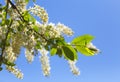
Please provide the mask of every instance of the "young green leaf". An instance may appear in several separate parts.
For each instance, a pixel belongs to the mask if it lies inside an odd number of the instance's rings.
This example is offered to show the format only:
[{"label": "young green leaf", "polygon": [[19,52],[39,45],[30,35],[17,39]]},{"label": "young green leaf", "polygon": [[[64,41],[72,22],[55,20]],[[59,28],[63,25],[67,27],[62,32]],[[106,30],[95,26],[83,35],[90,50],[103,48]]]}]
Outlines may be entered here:
[{"label": "young green leaf", "polygon": [[52,48],[50,51],[51,56],[55,55],[57,51],[57,48]]},{"label": "young green leaf", "polygon": [[75,49],[70,46],[64,46],[62,47],[64,54],[65,58],[73,61],[78,59],[77,54],[75,50]]},{"label": "young green leaf", "polygon": [[77,44],[81,45],[85,45],[84,46],[88,43],[92,41],[94,38],[92,35],[87,34],[85,35],[84,35],[77,37],[72,40],[71,44],[76,44],[77,46]]},{"label": "young green leaf", "polygon": [[93,56],[95,53],[91,50],[88,48],[87,49],[87,44],[91,42],[94,38],[92,35],[87,34],[85,35],[84,35],[77,37],[74,39],[72,39],[74,40],[70,43],[74,45],[77,50],[78,51],[82,54],[86,56]]},{"label": "young green leaf", "polygon": [[76,46],[77,51],[78,51],[82,54],[86,56],[93,56],[95,53],[91,50],[86,47],[84,47]]}]

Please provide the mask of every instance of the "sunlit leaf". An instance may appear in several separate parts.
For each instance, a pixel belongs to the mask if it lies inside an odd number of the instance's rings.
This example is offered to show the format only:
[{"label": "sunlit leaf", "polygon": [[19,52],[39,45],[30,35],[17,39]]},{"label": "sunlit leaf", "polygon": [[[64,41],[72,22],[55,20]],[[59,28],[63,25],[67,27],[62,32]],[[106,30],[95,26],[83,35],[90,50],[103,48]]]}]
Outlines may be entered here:
[{"label": "sunlit leaf", "polygon": [[76,46],[76,49],[82,54],[86,56],[93,56],[94,54],[95,53],[86,47],[84,47]]},{"label": "sunlit leaf", "polygon": [[91,42],[94,38],[92,35],[87,34],[85,35],[84,35],[77,37],[72,40],[71,44],[73,44],[77,50],[78,51],[82,54],[86,56],[93,56],[94,54],[94,52],[88,48],[87,49],[87,44]]},{"label": "sunlit leaf", "polygon": [[72,40],[71,44],[76,44],[77,46],[77,44],[81,45],[85,45],[93,40],[95,38],[91,35],[87,34],[85,35],[84,35],[77,37]]},{"label": "sunlit leaf", "polygon": [[51,56],[55,55],[57,51],[57,48],[52,48],[50,51]]}]

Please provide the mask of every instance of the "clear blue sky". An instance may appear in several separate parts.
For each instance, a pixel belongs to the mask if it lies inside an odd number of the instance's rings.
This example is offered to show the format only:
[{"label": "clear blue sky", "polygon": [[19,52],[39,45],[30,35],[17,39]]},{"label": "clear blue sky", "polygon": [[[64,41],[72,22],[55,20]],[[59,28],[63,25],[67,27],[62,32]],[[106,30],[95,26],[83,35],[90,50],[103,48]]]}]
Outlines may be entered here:
[{"label": "clear blue sky", "polygon": [[0,82],[9,82],[7,81],[14,82],[120,82],[120,0],[37,0],[37,4],[44,6],[47,10],[49,14],[49,22],[56,22],[54,23],[60,22],[71,27],[74,31],[75,33],[73,37],[66,39],[69,41],[73,39],[76,36],[84,34],[91,34],[95,36],[96,37],[93,42],[98,48],[102,50],[102,53],[98,55],[91,57],[87,57],[83,55],[79,54],[79,59],[77,65],[80,69],[81,73],[81,75],[76,77],[70,72],[69,67],[66,61],[57,57],[58,56],[52,57],[50,58],[51,66],[52,67],[51,72],[51,76],[46,78],[42,74],[41,67],[41,63],[40,65],[39,60],[37,57],[35,60],[32,64],[27,64],[27,63],[24,57],[24,53],[21,53],[21,55],[17,62],[18,66],[22,71],[24,74],[24,79],[20,80],[15,77],[11,74],[4,70],[0,73]]}]

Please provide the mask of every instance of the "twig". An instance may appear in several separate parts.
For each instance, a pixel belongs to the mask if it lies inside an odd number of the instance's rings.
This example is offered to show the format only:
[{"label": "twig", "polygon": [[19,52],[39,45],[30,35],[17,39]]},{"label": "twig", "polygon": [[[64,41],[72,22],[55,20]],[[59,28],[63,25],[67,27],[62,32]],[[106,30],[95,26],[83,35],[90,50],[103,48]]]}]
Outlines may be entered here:
[{"label": "twig", "polygon": [[8,1],[8,3],[10,3],[13,9],[17,9],[16,10],[20,16],[20,19],[25,22],[24,18],[20,12],[19,11],[17,7],[9,0]]}]

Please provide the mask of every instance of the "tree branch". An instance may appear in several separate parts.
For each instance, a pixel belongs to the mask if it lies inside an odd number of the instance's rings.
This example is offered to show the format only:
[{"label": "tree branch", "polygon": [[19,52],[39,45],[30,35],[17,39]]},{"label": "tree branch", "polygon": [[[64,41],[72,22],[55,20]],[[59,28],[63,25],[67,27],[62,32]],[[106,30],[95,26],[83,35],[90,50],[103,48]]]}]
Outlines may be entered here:
[{"label": "tree branch", "polygon": [[10,0],[8,0],[8,4],[9,2],[14,10],[15,9],[18,13],[20,15],[20,19],[25,22],[24,18],[20,12],[19,11],[17,7],[16,8],[16,4],[15,6]]}]

